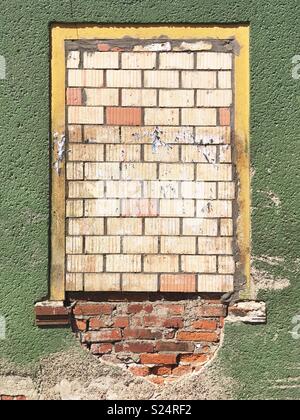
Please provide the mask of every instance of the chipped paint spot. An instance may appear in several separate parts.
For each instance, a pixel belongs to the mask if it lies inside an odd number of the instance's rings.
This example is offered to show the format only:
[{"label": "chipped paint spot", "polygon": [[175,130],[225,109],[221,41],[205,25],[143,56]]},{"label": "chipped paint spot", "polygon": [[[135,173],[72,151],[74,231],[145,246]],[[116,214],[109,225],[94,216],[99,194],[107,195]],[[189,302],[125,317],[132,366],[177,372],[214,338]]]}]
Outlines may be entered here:
[{"label": "chipped paint spot", "polygon": [[53,138],[54,136],[54,145],[57,145],[57,159],[54,163],[54,168],[58,175],[60,176],[61,172],[61,167],[65,157],[66,148],[65,150],[66,141],[66,138],[64,134],[60,136],[60,140],[59,138],[59,134],[58,133],[54,133]]}]

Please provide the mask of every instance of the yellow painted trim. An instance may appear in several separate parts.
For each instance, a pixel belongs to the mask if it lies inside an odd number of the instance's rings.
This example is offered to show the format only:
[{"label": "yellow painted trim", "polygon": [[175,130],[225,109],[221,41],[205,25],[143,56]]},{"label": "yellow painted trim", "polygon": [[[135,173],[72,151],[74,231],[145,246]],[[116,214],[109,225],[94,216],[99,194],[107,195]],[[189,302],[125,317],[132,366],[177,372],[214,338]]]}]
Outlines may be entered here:
[{"label": "yellow painted trim", "polygon": [[[65,40],[94,39],[119,39],[125,37],[140,39],[149,39],[164,36],[173,39],[226,39],[235,38],[240,47],[240,52],[235,57],[235,141],[237,152],[237,174],[240,182],[240,186],[238,199],[239,209],[237,232],[241,266],[240,273],[245,279],[247,286],[245,291],[249,291],[250,285],[250,245],[251,241],[250,234],[250,175],[249,142],[249,103],[250,99],[249,84],[249,26],[243,26],[138,26],[99,26],[85,25],[73,27],[68,25],[53,25],[52,30],[52,133],[57,132],[61,134],[65,132],[65,49],[64,44]],[[51,267],[50,294],[52,300],[62,300],[65,296],[65,178],[64,169],[59,177],[53,170],[52,177],[52,226]]]}]

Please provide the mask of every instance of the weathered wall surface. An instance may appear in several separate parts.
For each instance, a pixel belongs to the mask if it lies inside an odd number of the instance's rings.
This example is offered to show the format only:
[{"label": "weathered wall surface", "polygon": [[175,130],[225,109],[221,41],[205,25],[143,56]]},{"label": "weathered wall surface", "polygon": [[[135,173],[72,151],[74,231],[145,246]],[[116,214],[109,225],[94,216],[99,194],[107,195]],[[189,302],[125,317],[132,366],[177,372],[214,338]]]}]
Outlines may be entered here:
[{"label": "weathered wall surface", "polygon": [[[118,0],[102,1],[90,0],[38,1],[18,0],[2,1],[0,51],[7,64],[6,80],[0,80],[0,104],[1,112],[0,135],[1,176],[0,239],[0,316],[6,319],[6,340],[0,340],[0,395],[25,396],[33,398],[39,394],[46,398],[125,398],[138,396],[145,398],[223,398],[272,398],[295,399],[300,395],[299,367],[300,341],[296,339],[300,313],[299,302],[300,288],[298,278],[300,269],[299,252],[300,217],[298,204],[300,199],[299,176],[299,102],[300,82],[292,79],[292,57],[299,53],[300,4],[295,0],[249,1],[176,0],[153,1]],[[151,385],[113,368],[102,365],[80,350],[69,329],[40,330],[34,327],[33,304],[48,294],[49,169],[49,23],[54,22],[91,22],[102,23],[186,23],[193,24],[250,22],[251,28],[251,136],[253,210],[252,214],[253,244],[253,274],[259,298],[267,301],[269,314],[268,325],[262,326],[228,325],[226,331],[224,345],[213,365],[196,377],[186,378],[160,391]],[[15,394],[11,389],[12,375],[18,375],[18,386]]]}]

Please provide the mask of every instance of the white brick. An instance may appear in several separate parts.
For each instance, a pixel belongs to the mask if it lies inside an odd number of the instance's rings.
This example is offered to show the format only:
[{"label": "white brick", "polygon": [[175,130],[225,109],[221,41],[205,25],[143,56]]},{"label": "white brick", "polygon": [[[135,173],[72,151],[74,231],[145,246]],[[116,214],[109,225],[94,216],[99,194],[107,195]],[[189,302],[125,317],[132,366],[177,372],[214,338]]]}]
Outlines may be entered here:
[{"label": "white brick", "polygon": [[180,231],[180,223],[179,219],[171,218],[146,218],[145,221],[145,234],[148,235],[179,235]]},{"label": "white brick", "polygon": [[192,89],[215,89],[217,86],[217,73],[212,71],[183,71],[182,74],[182,86],[183,88]]},{"label": "white brick", "polygon": [[153,198],[157,199],[161,198],[170,199],[179,198],[179,183],[170,181],[150,181],[148,182],[144,182],[144,197],[147,198]]},{"label": "white brick", "polygon": [[187,42],[183,41],[179,46],[175,46],[173,47],[173,51],[203,51],[210,50],[213,48],[213,44],[210,42],[205,41]]},{"label": "white brick", "polygon": [[175,273],[179,271],[179,257],[174,255],[168,255],[164,256],[160,255],[149,255],[144,257],[144,271],[150,273]]},{"label": "white brick", "polygon": [[221,218],[232,217],[232,203],[231,201],[219,200],[205,201],[207,200],[198,200],[197,203],[197,217],[202,218]]},{"label": "white brick", "polygon": [[72,181],[70,182],[69,183],[69,198],[100,198],[104,197],[104,183],[100,181]]},{"label": "white brick", "polygon": [[68,73],[68,86],[71,87],[102,87],[104,82],[104,72],[101,70],[69,70]]},{"label": "white brick", "polygon": [[138,274],[123,274],[122,279],[122,292],[158,292],[158,275]]},{"label": "white brick", "polygon": [[66,166],[66,170],[67,180],[83,180],[83,170],[84,168],[83,163],[78,163],[68,162]]},{"label": "white brick", "polygon": [[211,146],[189,145],[183,145],[182,148],[182,161],[185,162],[191,162],[212,163],[216,163],[217,151],[217,150],[216,146]]},{"label": "white brick", "polygon": [[82,254],[83,252],[83,237],[79,237],[71,236],[70,237],[66,237],[66,253],[69,254]]},{"label": "white brick", "polygon": [[103,124],[104,120],[104,111],[102,107],[86,107],[72,106],[68,108],[68,122],[71,124]]},{"label": "white brick", "polygon": [[177,237],[179,236],[171,237],[167,236],[161,238],[161,253],[164,254],[195,254],[196,252],[196,238],[188,237]]},{"label": "white brick", "polygon": [[195,143],[207,145],[212,144],[229,144],[231,140],[231,131],[230,127],[198,127],[197,126],[196,131]]},{"label": "white brick", "polygon": [[148,125],[164,126],[165,125],[179,125],[179,109],[168,108],[162,109],[150,108],[146,108],[145,111],[145,124]]},{"label": "white brick", "polygon": [[83,215],[83,201],[81,200],[67,200],[66,205],[66,217],[82,217]]},{"label": "white brick", "polygon": [[219,71],[218,74],[218,85],[219,89],[231,89],[232,87],[232,72],[230,71]]},{"label": "white brick", "polygon": [[232,90],[224,90],[226,89],[221,90],[215,89],[217,90],[198,90],[197,95],[197,106],[200,107],[230,107],[232,104],[233,95],[232,94]]},{"label": "white brick", "polygon": [[119,163],[86,163],[85,166],[85,178],[88,180],[119,180],[120,176],[120,170]]},{"label": "white brick", "polygon": [[231,146],[227,145],[223,146],[220,146],[220,155],[219,160],[220,158],[220,163],[231,163],[232,161],[232,151]]},{"label": "white brick", "polygon": [[222,182],[218,183],[218,198],[222,200],[234,200],[235,198],[235,189],[236,191],[235,183],[233,182]]},{"label": "white brick", "polygon": [[148,237],[140,236],[132,236],[130,237],[124,237],[123,240],[123,252],[126,254],[157,254],[158,252],[158,237],[146,236]]},{"label": "white brick", "polygon": [[227,237],[229,238],[213,237],[214,238],[208,237],[199,237],[198,240],[199,254],[206,255],[232,255],[233,253],[233,238]]},{"label": "white brick", "polygon": [[123,89],[122,92],[122,106],[131,106],[138,107],[136,106],[144,107],[148,107],[157,106],[157,91],[152,89]]},{"label": "white brick", "polygon": [[67,273],[66,276],[66,291],[69,292],[78,292],[83,291],[83,274],[79,273]]},{"label": "white brick", "polygon": [[74,236],[89,235],[103,235],[104,231],[104,223],[103,219],[97,218],[99,219],[87,218],[83,218],[79,219],[70,219],[68,224],[69,226],[68,230],[69,234],[70,235]]},{"label": "white brick", "polygon": [[159,106],[162,107],[192,107],[195,105],[194,102],[194,91],[190,90],[160,90],[159,93]]},{"label": "white brick", "polygon": [[129,272],[127,273],[134,272],[140,272],[141,270],[141,256],[137,255],[107,255],[106,258],[106,271],[109,272],[119,272],[124,273]]},{"label": "white brick", "polygon": [[215,165],[213,164],[198,164],[197,167],[197,178],[198,180],[207,181],[231,181],[233,173],[232,175],[233,170],[232,165],[228,164],[219,164]]},{"label": "white brick", "polygon": [[108,145],[110,144],[106,145],[106,161],[115,162],[139,162],[141,159],[141,146],[137,145]]},{"label": "white brick", "polygon": [[107,199],[103,200],[85,200],[85,216],[88,217],[95,217],[116,216],[120,216],[121,206],[120,200],[112,200]]},{"label": "white brick", "polygon": [[106,194],[107,198],[141,198],[142,194],[142,187],[140,182],[130,181],[125,181],[121,182],[115,181],[107,181],[106,186]]},{"label": "white brick", "polygon": [[234,274],[235,272],[235,262],[233,257],[231,256],[219,256],[218,259],[218,272],[221,274]]},{"label": "white brick", "polygon": [[98,256],[92,255],[71,255],[67,257],[67,271],[71,273],[90,272],[88,273],[95,272],[102,272],[103,270],[103,256],[97,255]]},{"label": "white brick", "polygon": [[145,71],[144,76],[144,86],[148,88],[179,88],[179,71],[166,71],[155,70],[151,71]]},{"label": "white brick", "polygon": [[142,52],[147,51],[157,52],[166,51],[171,51],[172,49],[172,45],[170,42],[166,42],[162,43],[155,42],[150,44],[144,45],[138,45],[134,46],[133,52],[134,51]]},{"label": "white brick", "polygon": [[117,89],[85,89],[86,103],[87,106],[118,106],[119,104],[119,90]]},{"label": "white brick", "polygon": [[119,54],[116,52],[84,52],[83,57],[84,64],[84,68],[89,69],[117,69],[119,66]]},{"label": "white brick", "polygon": [[92,274],[87,273],[84,277],[84,292],[116,292],[121,290],[120,278],[120,274],[100,274],[90,273]]},{"label": "white brick", "polygon": [[230,292],[234,291],[234,280],[233,276],[217,275],[199,275],[198,278],[198,292],[207,293],[221,293]]},{"label": "white brick", "polygon": [[78,51],[71,51],[68,53],[67,60],[67,68],[70,69],[77,69],[79,68],[80,60],[80,52]]},{"label": "white brick", "polygon": [[186,255],[181,257],[182,265],[182,270],[187,273],[216,273],[217,269],[217,260],[215,256],[186,256]]},{"label": "white brick", "polygon": [[206,52],[202,52],[197,54],[197,68],[200,69],[209,69],[224,70],[228,70],[232,69],[232,54],[230,53],[220,53]]},{"label": "white brick", "polygon": [[221,236],[233,236],[233,220],[231,219],[222,219],[220,222],[220,230]]},{"label": "white brick", "polygon": [[195,208],[194,201],[192,200],[161,200],[160,205],[160,216],[165,217],[194,217],[195,213]]},{"label": "white brick", "polygon": [[189,181],[194,180],[194,165],[192,164],[160,164],[159,167],[159,178],[162,180],[166,180],[173,181],[171,180],[185,181]]},{"label": "white brick", "polygon": [[190,218],[192,219],[183,219],[183,235],[192,236],[217,236],[218,232],[218,221],[213,219],[207,219],[199,218],[201,219],[194,218]]},{"label": "white brick", "polygon": [[84,140],[88,143],[120,143],[120,134],[119,127],[107,126],[103,127],[103,126],[96,125],[96,126],[91,125],[89,126],[85,126],[84,129]]},{"label": "white brick", "polygon": [[155,163],[123,163],[122,166],[121,173],[122,179],[130,181],[131,180],[156,180],[157,178],[157,164]]},{"label": "white brick", "polygon": [[203,126],[214,126],[216,125],[216,121],[217,115],[216,109],[211,108],[207,109],[203,109],[191,108],[193,109],[185,108],[187,109],[182,109],[182,124],[184,125]]},{"label": "white brick", "polygon": [[107,221],[107,227],[108,235],[119,235],[123,236],[132,235],[141,235],[142,233],[142,219],[132,218],[109,218]]},{"label": "white brick", "polygon": [[121,249],[121,238],[117,236],[89,236],[91,237],[86,237],[85,242],[85,249],[86,253],[91,254],[116,254],[120,253]]},{"label": "white brick", "polygon": [[137,88],[142,86],[142,74],[140,70],[108,70],[106,75],[107,81],[107,87],[128,88]]},{"label": "white brick", "polygon": [[68,157],[69,161],[102,161],[104,157],[104,149],[103,145],[96,145],[92,144],[88,145],[82,144],[73,144],[69,146]]},{"label": "white brick", "polygon": [[194,54],[188,53],[173,53],[167,52],[169,53],[162,53],[159,55],[160,69],[193,69],[194,67]]},{"label": "white brick", "polygon": [[154,69],[156,66],[156,53],[149,53],[145,52],[147,53],[123,53],[122,56],[122,68],[125,69]]},{"label": "white brick", "polygon": [[195,199],[209,199],[213,200],[217,198],[216,195],[217,195],[216,188],[216,183],[202,182],[183,182],[182,185],[181,192],[182,198]]},{"label": "white brick", "polygon": [[150,162],[179,162],[179,146],[173,145],[168,145],[157,147],[159,148],[153,148],[155,147],[149,145],[145,145],[144,148],[144,160]]}]

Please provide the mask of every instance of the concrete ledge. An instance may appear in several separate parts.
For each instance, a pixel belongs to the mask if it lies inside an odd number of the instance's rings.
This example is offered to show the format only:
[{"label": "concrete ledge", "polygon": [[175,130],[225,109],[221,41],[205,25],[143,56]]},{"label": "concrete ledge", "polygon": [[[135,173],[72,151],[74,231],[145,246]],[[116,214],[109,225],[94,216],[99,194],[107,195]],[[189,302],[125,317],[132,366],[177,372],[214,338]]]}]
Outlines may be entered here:
[{"label": "concrete ledge", "polygon": [[63,301],[56,302],[52,301],[47,301],[43,302],[40,302],[35,305],[36,325],[39,327],[48,327],[55,326],[53,327],[66,326],[70,326],[71,322],[70,319],[71,309],[70,307],[66,307]]}]

